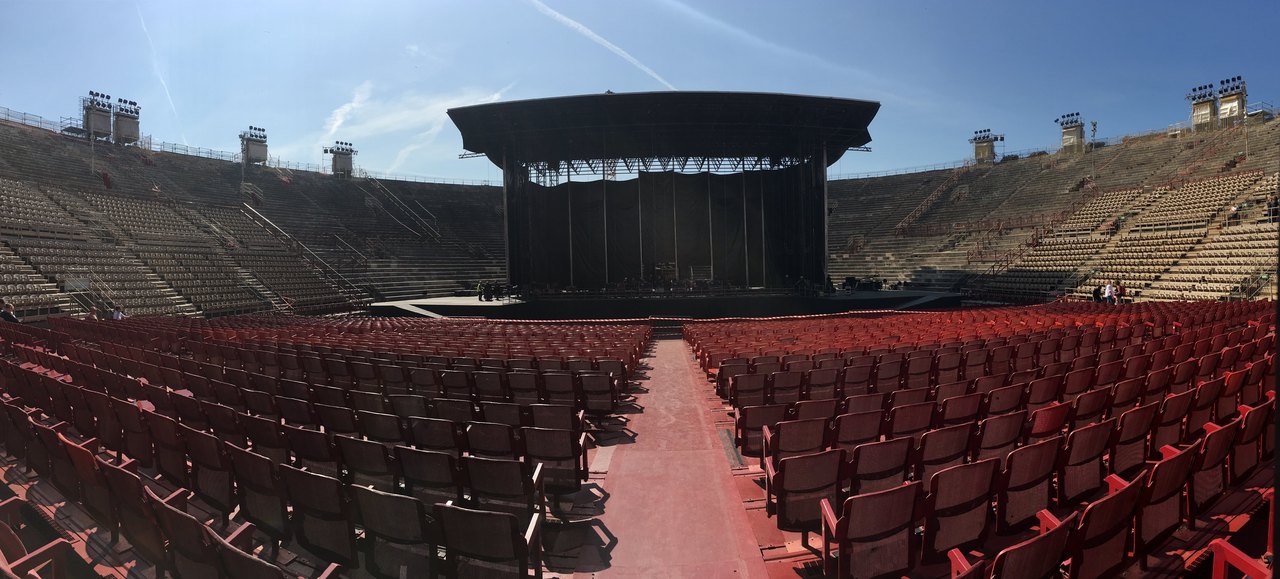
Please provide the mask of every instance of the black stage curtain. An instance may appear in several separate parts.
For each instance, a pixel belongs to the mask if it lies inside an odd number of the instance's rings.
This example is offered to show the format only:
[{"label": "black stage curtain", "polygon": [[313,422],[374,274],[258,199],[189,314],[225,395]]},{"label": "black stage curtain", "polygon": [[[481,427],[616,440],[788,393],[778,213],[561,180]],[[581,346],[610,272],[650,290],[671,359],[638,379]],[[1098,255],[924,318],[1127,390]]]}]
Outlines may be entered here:
[{"label": "black stage curtain", "polygon": [[508,200],[511,215],[509,222],[513,281],[521,283],[594,289],[637,279],[655,280],[658,264],[676,264],[678,278],[688,279],[692,268],[711,268],[714,279],[730,284],[773,287],[792,286],[803,276],[814,282],[821,281],[822,224],[821,169],[796,168],[728,175],[660,173],[641,173],[638,179],[622,181],[567,182],[550,188],[527,182],[514,184],[518,194]]},{"label": "black stage curtain", "polygon": [[528,280],[534,283],[568,286],[570,275],[570,256],[569,191],[566,185],[549,188],[530,183],[524,183],[525,213],[528,221],[523,225],[528,237],[512,237],[518,252],[526,253],[529,257]]},{"label": "black stage curtain", "polygon": [[571,203],[573,286],[581,288],[599,288],[605,286],[607,263],[606,259],[607,247],[605,218],[604,185],[602,181],[568,183]]},{"label": "black stage curtain", "polygon": [[624,181],[605,181],[605,201],[607,221],[608,284],[614,284],[637,280],[641,278],[641,223],[640,182],[636,179]]},{"label": "black stage curtain", "polygon": [[711,176],[712,222],[712,254],[714,258],[714,279],[736,286],[746,285],[746,261],[744,237],[745,229],[744,183],[742,174]]},{"label": "black stage curtain", "polygon": [[681,174],[674,174],[674,195],[676,242],[676,260],[678,264],[680,279],[690,278],[691,267],[701,269],[712,265],[710,231],[709,172],[691,175]]},{"label": "black stage curtain", "polygon": [[670,173],[642,173],[639,178],[644,202],[643,204],[645,247],[646,277],[652,278],[658,264],[674,263],[676,258],[676,241],[674,197],[674,175]]},{"label": "black stage curtain", "polygon": [[748,285],[755,287],[765,285],[765,261],[763,229],[762,178],[762,173],[758,172],[743,173],[745,200],[746,222],[746,264]]}]

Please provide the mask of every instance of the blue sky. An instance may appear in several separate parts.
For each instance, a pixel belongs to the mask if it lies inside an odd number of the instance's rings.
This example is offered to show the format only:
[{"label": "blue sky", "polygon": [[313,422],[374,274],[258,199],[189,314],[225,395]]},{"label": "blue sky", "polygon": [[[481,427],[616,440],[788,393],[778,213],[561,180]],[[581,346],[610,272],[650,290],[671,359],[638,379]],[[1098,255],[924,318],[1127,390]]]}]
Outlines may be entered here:
[{"label": "blue sky", "polygon": [[1187,88],[1240,74],[1247,79],[1252,100],[1280,104],[1280,65],[1274,45],[1280,14],[1274,2],[1246,0],[1229,4],[1236,16],[1205,2],[994,2],[642,0],[614,1],[516,0],[342,2],[286,0],[246,2],[7,0],[0,24],[0,106],[53,119],[74,115],[78,96],[95,89],[142,104],[142,130],[157,140],[230,151],[238,149],[236,133],[251,124],[267,128],[273,157],[319,164],[322,145],[351,140],[360,151],[355,164],[375,171],[463,179],[495,179],[499,173],[486,159],[458,159],[462,140],[443,112],[450,107],[485,102],[588,93],[678,89],[783,92],[879,100],[883,107],[871,127],[873,152],[849,154],[831,172],[856,173],[950,162],[972,154],[966,140],[974,129],[989,128],[1006,134],[1008,151],[1048,146],[1058,140],[1054,117],[1074,110],[1099,123],[1100,138],[1157,129],[1188,118]]}]

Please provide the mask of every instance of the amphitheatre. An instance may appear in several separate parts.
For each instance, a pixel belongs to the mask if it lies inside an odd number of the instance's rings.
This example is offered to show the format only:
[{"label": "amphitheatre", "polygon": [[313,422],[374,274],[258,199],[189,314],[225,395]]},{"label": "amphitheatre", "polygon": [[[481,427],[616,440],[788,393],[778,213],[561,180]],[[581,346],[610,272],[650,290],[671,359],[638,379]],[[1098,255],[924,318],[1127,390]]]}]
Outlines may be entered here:
[{"label": "amphitheatre", "polygon": [[[67,122],[0,108],[0,295],[23,323],[0,322],[1,567],[6,577],[454,577],[529,576],[820,577],[1230,577],[1224,563],[1255,577],[1269,573],[1274,506],[1276,282],[1280,121],[1266,103],[1245,104],[1241,84],[1193,97],[1193,120],[1113,139],[1095,139],[1078,115],[1061,116],[1062,146],[1005,155],[1002,135],[975,131],[973,158],[932,169],[845,177],[827,174],[830,164],[871,144],[880,102],[766,92],[619,92],[467,105],[448,110],[467,152],[503,174],[495,182],[443,182],[373,175],[351,165],[351,143],[326,147],[330,167],[293,165],[268,156],[266,132],[251,126],[233,153],[140,140],[134,105],[93,92]],[[1095,290],[1119,282],[1120,304],[1095,300]]]}]

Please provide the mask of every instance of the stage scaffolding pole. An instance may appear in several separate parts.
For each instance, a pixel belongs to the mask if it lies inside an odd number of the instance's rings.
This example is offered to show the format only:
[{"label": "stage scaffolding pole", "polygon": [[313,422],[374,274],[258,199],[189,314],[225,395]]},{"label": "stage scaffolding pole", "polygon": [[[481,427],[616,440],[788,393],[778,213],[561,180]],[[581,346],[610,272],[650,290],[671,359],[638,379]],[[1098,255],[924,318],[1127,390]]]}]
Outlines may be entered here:
[{"label": "stage scaffolding pole", "polygon": [[608,236],[608,214],[607,207],[608,203],[607,198],[607,184],[609,180],[606,172],[606,176],[602,176],[601,182],[602,188],[602,196],[604,236],[604,258],[605,280],[606,289],[610,282],[609,273]]},{"label": "stage scaffolding pole", "polygon": [[503,183],[502,188],[503,210],[503,235],[506,258],[506,276],[508,285],[512,284],[512,277],[513,265],[509,231],[511,221],[513,217],[510,209],[509,198],[509,183],[512,179],[512,173],[508,170],[507,157],[504,149],[502,160]]},{"label": "stage scaffolding pole", "polygon": [[765,212],[765,190],[763,177],[764,171],[759,172],[760,178],[760,212],[762,251],[762,272],[762,286],[767,288],[767,256],[768,254],[767,247]]},{"label": "stage scaffolding pole", "polygon": [[742,173],[741,184],[742,182],[742,194],[743,208],[742,217],[743,215],[742,229],[744,256],[745,286],[750,287],[749,245],[747,229],[747,207],[746,187],[745,183],[747,179],[746,173]]},{"label": "stage scaffolding pole", "polygon": [[828,206],[829,200],[828,181],[826,177],[827,165],[827,150],[826,143],[822,142],[822,162],[818,169],[820,173],[822,190],[822,240],[821,244],[822,252],[822,258],[821,262],[822,270],[820,283],[825,291],[826,288],[826,280],[829,275],[829,239],[828,235],[829,221],[829,211]]},{"label": "stage scaffolding pole", "polygon": [[572,173],[570,169],[566,176],[566,187],[569,240],[569,262],[570,286],[576,288],[573,251],[573,221],[571,183],[571,177]]},{"label": "stage scaffolding pole", "polygon": [[637,206],[638,222],[639,252],[639,280],[642,284],[645,278],[644,257],[643,245],[644,243],[643,217],[643,207],[642,182],[639,172],[637,174]]},{"label": "stage scaffolding pole", "polygon": [[711,274],[711,280],[715,281],[714,262],[714,245],[713,222],[712,216],[713,210],[711,195],[711,173],[708,169],[707,176],[707,185],[706,189],[708,209],[708,225],[709,255]]},{"label": "stage scaffolding pole", "polygon": [[673,219],[672,223],[673,229],[673,261],[677,279],[671,281],[678,281],[680,277],[680,273],[678,255],[678,212],[675,201],[675,179],[676,173],[671,172],[671,202]]}]

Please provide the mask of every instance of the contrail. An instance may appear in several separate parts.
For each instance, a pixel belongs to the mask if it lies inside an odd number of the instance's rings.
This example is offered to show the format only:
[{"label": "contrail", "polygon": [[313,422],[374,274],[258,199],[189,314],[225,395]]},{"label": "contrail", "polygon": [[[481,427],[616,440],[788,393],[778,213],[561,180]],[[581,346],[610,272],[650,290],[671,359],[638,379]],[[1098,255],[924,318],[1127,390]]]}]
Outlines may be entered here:
[{"label": "contrail", "polygon": [[652,69],[641,62],[623,49],[603,38],[584,25],[554,10],[538,0],[528,0],[532,5],[540,12],[586,37],[593,42],[605,48],[628,62],[666,87],[671,90],[679,90],[667,81]]},{"label": "contrail", "polygon": [[141,25],[142,30],[147,41],[151,57],[151,61],[153,69],[159,81],[176,120],[179,126],[180,133],[182,136],[184,145],[188,144],[179,114],[176,107],[165,78],[161,70],[154,46],[152,38],[149,33],[144,17],[139,6],[135,4],[135,8]]},{"label": "contrail", "polygon": [[712,16],[693,7],[679,0],[660,0],[666,5],[708,26],[719,29],[746,42],[788,57],[806,59],[827,67],[855,72],[861,72],[842,64],[833,62],[820,56],[782,45],[764,38],[744,29]]}]

